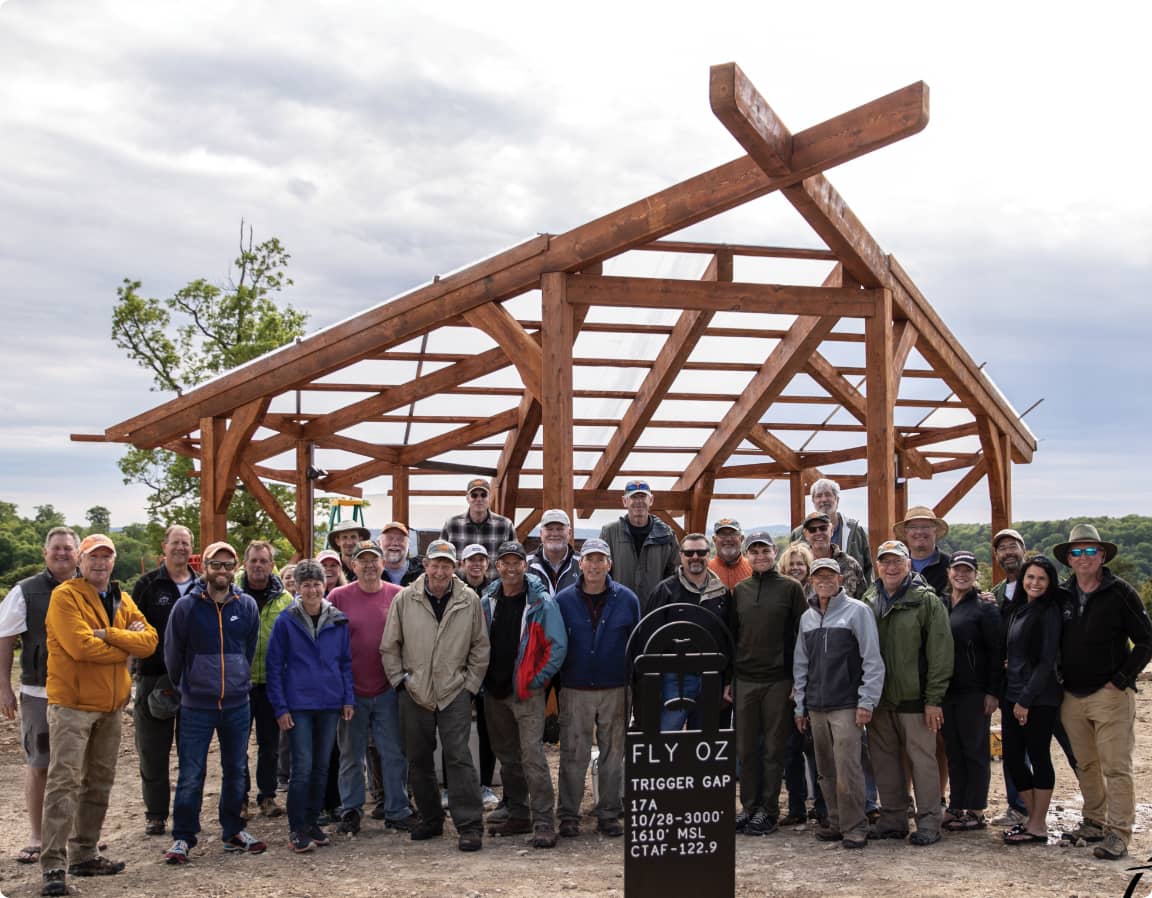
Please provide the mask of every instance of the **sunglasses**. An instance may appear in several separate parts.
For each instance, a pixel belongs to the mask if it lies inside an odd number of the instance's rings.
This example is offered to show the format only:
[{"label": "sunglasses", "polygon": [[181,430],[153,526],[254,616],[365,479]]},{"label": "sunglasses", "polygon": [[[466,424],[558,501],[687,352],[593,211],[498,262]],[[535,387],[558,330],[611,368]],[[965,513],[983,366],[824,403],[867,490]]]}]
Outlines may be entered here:
[{"label": "sunglasses", "polygon": [[824,525],[809,526],[804,529],[808,532],[825,532],[829,530],[829,525],[823,524]]},{"label": "sunglasses", "polygon": [[1095,557],[1100,551],[1099,547],[1090,547],[1074,548],[1070,549],[1068,554],[1073,557],[1080,557],[1082,556]]},{"label": "sunglasses", "polygon": [[237,564],[235,561],[218,561],[212,560],[207,563],[209,568],[213,570],[225,570],[230,571],[236,568]]},{"label": "sunglasses", "polygon": [[474,490],[469,495],[470,498],[477,498],[486,497],[489,495],[488,492],[480,490]]},{"label": "sunglasses", "polygon": [[706,557],[709,553],[709,549],[681,549],[681,554],[687,557]]}]

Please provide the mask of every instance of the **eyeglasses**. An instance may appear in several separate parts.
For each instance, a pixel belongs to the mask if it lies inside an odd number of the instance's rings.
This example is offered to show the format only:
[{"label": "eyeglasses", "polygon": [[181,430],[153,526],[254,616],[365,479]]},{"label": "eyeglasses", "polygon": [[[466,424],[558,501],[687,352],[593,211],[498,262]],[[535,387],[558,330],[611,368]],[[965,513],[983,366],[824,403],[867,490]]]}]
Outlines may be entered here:
[{"label": "eyeglasses", "polygon": [[213,570],[223,570],[230,571],[235,569],[237,563],[234,561],[220,561],[212,560],[207,563],[209,568]]},{"label": "eyeglasses", "polygon": [[706,557],[709,553],[709,549],[681,549],[681,554],[687,557]]},{"label": "eyeglasses", "polygon": [[1091,546],[1089,547],[1075,548],[1069,549],[1069,554],[1073,557],[1079,557],[1084,556],[1093,557],[1097,555],[1100,551],[1099,547]]}]

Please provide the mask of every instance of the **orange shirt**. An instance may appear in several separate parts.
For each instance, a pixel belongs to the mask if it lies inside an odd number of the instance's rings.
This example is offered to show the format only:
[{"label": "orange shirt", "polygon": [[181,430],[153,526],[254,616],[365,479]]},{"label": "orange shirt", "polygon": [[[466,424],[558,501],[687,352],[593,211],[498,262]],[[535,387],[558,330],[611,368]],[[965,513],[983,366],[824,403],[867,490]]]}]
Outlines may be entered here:
[{"label": "orange shirt", "polygon": [[734,565],[730,566],[717,557],[710,558],[708,568],[717,575],[729,590],[733,589],[736,584],[752,575],[752,567],[746,556],[741,555],[739,562]]}]

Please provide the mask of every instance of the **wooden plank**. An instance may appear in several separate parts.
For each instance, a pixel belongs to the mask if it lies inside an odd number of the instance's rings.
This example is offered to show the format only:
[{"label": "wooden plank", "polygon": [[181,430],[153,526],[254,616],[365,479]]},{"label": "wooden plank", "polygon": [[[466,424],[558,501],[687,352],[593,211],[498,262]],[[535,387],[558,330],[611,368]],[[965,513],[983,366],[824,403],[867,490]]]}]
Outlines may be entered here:
[{"label": "wooden plank", "polygon": [[238,477],[243,482],[249,493],[269,516],[280,532],[298,551],[302,551],[303,540],[297,524],[285,511],[257,474],[251,465],[242,461],[238,466]]},{"label": "wooden plank", "polygon": [[807,496],[807,489],[801,472],[797,471],[789,474],[789,497],[790,523],[793,529],[801,524],[806,516]]},{"label": "wooden plank", "polygon": [[719,466],[739,444],[750,427],[756,424],[818,346],[823,338],[835,325],[837,319],[830,317],[798,316],[792,325],[787,336],[776,345],[757,374],[753,376],[745,391],[733,405],[676,482],[674,489],[688,489],[705,470]]},{"label": "wooden plank", "polygon": [[296,469],[296,514],[295,527],[301,542],[292,544],[303,557],[313,557],[314,527],[314,492],[312,480],[306,475],[313,461],[313,447],[307,440],[297,440],[295,447]]},{"label": "wooden plank", "polygon": [[538,507],[531,510],[515,527],[517,539],[523,543],[527,538],[530,533],[543,517],[544,507]]},{"label": "wooden plank", "polygon": [[906,320],[895,322],[893,330],[893,375],[895,388],[898,396],[900,383],[902,377],[919,376],[938,377],[934,370],[925,372],[921,371],[906,371],[905,367],[909,356],[917,340],[917,332],[914,326]]},{"label": "wooden plank", "polygon": [[410,500],[409,491],[410,487],[409,470],[406,466],[397,464],[393,467],[391,479],[392,483],[391,494],[391,520],[407,524],[411,518]]},{"label": "wooden plank", "polygon": [[234,490],[243,450],[247,447],[253,435],[259,427],[270,400],[266,397],[246,404],[236,409],[227,428],[215,448],[217,457],[212,466],[216,478],[215,491],[217,496],[231,495]]},{"label": "wooden plank", "polygon": [[991,509],[991,521],[997,530],[1011,525],[1010,508],[1010,500],[1007,489],[1008,479],[1006,470],[1011,464],[1011,457],[1004,452],[1003,434],[997,428],[988,415],[976,415],[976,422],[986,467]]},{"label": "wooden plank", "polygon": [[521,470],[541,425],[542,409],[540,402],[532,395],[526,393],[521,400],[516,427],[507,435],[497,466],[497,473],[493,481],[493,491],[494,507],[503,514],[502,509],[516,509],[518,505],[517,492]]},{"label": "wooden plank", "polygon": [[[577,488],[574,492],[574,503],[576,507],[592,507],[598,509],[620,509],[622,489],[585,490]],[[688,509],[691,498],[690,490],[680,489],[656,490],[654,508],[662,509],[670,513],[674,512],[681,513]],[[543,508],[543,490],[532,487],[528,488],[520,487],[521,508]]]},{"label": "wooden plank", "polygon": [[820,314],[851,318],[867,318],[873,316],[876,297],[874,291],[770,284],[702,282],[679,279],[611,276],[599,278],[574,278],[569,288],[569,302],[607,307],[671,309],[694,309],[704,311],[796,315]]},{"label": "wooden plank", "polygon": [[870,545],[877,546],[888,538],[895,520],[895,434],[893,426],[893,413],[895,402],[895,381],[893,375],[893,350],[891,325],[892,303],[890,291],[884,291],[881,313],[865,322],[865,355],[868,389],[866,402],[869,437],[867,462],[868,478],[868,516]]},{"label": "wooden plank", "polygon": [[904,444],[907,448],[917,448],[966,437],[977,435],[978,431],[976,421],[944,428],[925,428],[923,432],[905,434],[903,438]]},{"label": "wooden plank", "polygon": [[728,464],[715,470],[716,478],[729,479],[742,479],[776,478],[790,475],[794,471],[779,461],[742,464]]},{"label": "wooden plank", "polygon": [[769,454],[787,470],[793,470],[798,471],[805,466],[797,453],[762,425],[758,425],[749,429],[746,436],[747,440]]},{"label": "wooden plank", "polygon": [[224,419],[204,418],[200,420],[200,460],[201,464],[200,491],[200,545],[204,547],[227,537],[227,510],[234,487],[219,492],[217,488],[220,481],[215,466],[219,461],[217,448],[222,441],[226,431]]},{"label": "wooden plank", "polygon": [[543,328],[542,343],[543,357],[547,359],[547,380],[541,375],[540,384],[547,383],[547,390],[541,388],[543,460],[544,474],[542,482],[545,507],[564,509],[571,517],[574,512],[573,497],[574,487],[572,471],[573,462],[572,349],[574,340],[573,321],[567,300],[568,276],[562,272],[548,272],[541,278]]},{"label": "wooden plank", "polygon": [[750,157],[740,157],[555,237],[540,236],[458,272],[379,305],[293,345],[277,350],[183,395],[106,429],[110,441],[157,444],[193,430],[199,417],[223,413],[261,396],[278,394],[357,361],[383,346],[399,342],[486,302],[501,301],[534,288],[545,271],[577,271],[707,219],[784,186],[793,179],[822,171],[921,130],[924,122],[908,119],[908,97],[899,91],[793,136],[793,170],[787,178],[770,179]]},{"label": "wooden plank", "polygon": [[653,507],[651,511],[652,515],[659,518],[665,522],[671,529],[675,538],[678,542],[685,536],[686,531],[681,525],[671,514],[668,510],[661,508],[657,508]]},{"label": "wooden plank", "polygon": [[354,453],[365,457],[394,463],[398,461],[400,448],[395,446],[373,443],[367,441],[336,435],[330,435],[314,440],[315,445],[320,448],[338,450]]},{"label": "wooden plank", "polygon": [[709,513],[716,477],[708,472],[704,472],[692,487],[690,507],[685,515],[685,530],[689,532],[698,532],[703,533],[707,531]]},{"label": "wooden plank", "polygon": [[835,255],[829,250],[822,248],[793,248],[787,247],[721,243],[697,241],[660,240],[634,248],[638,251],[707,254],[726,253],[739,257],[783,258],[790,259],[828,261],[836,261]]},{"label": "wooden plank", "polygon": [[543,364],[541,346],[524,330],[516,319],[499,303],[487,303],[466,311],[463,316],[474,327],[484,332],[498,344],[517,369],[525,389],[543,402],[542,376]]},{"label": "wooden plank", "polygon": [[949,492],[934,505],[934,512],[937,517],[944,518],[971,490],[987,473],[987,463],[982,457],[952,488]]}]

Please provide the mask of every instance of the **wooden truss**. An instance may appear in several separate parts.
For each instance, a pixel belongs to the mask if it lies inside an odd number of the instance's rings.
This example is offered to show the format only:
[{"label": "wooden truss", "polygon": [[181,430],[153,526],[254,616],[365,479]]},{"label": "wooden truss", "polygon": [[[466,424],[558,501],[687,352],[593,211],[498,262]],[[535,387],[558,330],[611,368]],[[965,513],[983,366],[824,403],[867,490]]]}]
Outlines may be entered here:
[{"label": "wooden truss", "polygon": [[[792,522],[803,517],[809,483],[824,473],[848,488],[865,487],[871,544],[882,542],[907,506],[906,481],[966,469],[959,482],[935,506],[943,516],[981,479],[987,480],[995,529],[1011,521],[1011,463],[1030,463],[1036,442],[1007,401],[954,337],[897,261],[883,251],[823,174],[827,170],[924,129],[928,119],[928,87],[919,82],[798,133],[791,133],[734,63],[712,68],[709,94],[713,111],[747,154],[563,234],[544,234],[289,345],[105,431],[102,440],[167,448],[200,461],[202,545],[225,537],[228,502],[240,483],[259,500],[299,552],[311,551],[313,488],[354,496],[373,478],[390,478],[394,519],[407,520],[414,497],[458,494],[461,479],[476,472],[493,478],[495,508],[515,518],[522,536],[537,523],[544,508],[561,507],[586,516],[598,508],[618,508],[622,480],[639,476],[654,482],[657,513],[680,530],[705,530],[712,499],[753,499],[767,481],[788,480]],[[773,192],[783,195],[825,245],[809,249],[667,240],[667,236]],[[700,278],[637,277],[605,270],[653,252],[702,261]],[[807,286],[735,278],[752,260],[799,260],[824,268]],[[294,484],[301,513],[293,521],[265,486],[266,479]],[[451,488],[412,489],[414,476],[451,477]],[[922,415],[945,411],[950,423],[930,427]],[[753,483],[751,491],[717,492],[731,482]]]}]

